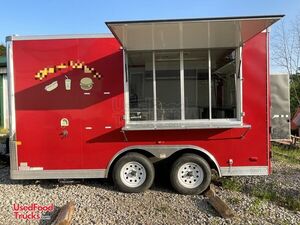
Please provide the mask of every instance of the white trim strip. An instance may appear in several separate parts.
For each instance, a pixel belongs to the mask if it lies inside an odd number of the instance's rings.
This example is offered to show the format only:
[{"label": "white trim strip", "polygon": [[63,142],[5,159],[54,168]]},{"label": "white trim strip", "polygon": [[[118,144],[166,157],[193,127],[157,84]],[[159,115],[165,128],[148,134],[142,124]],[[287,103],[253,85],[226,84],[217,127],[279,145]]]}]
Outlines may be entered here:
[{"label": "white trim strip", "polygon": [[240,166],[236,167],[232,166],[234,167],[220,167],[221,175],[222,176],[240,176],[257,175],[267,175],[269,174],[269,170],[268,166]]},{"label": "white trim strip", "polygon": [[16,170],[12,170],[10,171],[11,179],[17,180],[22,179],[72,179],[93,178],[106,178],[106,170],[104,169],[76,169],[72,170],[21,170],[23,171]]}]

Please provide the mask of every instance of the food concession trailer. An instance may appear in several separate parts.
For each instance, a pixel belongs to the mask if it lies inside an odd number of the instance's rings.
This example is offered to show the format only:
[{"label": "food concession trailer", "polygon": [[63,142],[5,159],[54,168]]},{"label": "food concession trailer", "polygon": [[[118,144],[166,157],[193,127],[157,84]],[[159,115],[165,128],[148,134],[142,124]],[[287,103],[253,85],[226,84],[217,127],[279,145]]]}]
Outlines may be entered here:
[{"label": "food concession trailer", "polygon": [[280,19],[282,15],[266,16],[167,20],[106,22],[112,34],[98,35],[32,36],[11,36],[7,38],[7,47],[9,83],[11,179],[20,179],[105,178],[111,176],[119,190],[127,192],[138,192],[148,189],[153,183],[155,173],[153,162],[170,162],[169,173],[172,186],[179,192],[185,194],[197,194],[202,192],[210,185],[212,169],[220,176],[253,175],[267,175],[271,173],[270,150],[270,98],[269,75],[269,36],[267,28]]}]

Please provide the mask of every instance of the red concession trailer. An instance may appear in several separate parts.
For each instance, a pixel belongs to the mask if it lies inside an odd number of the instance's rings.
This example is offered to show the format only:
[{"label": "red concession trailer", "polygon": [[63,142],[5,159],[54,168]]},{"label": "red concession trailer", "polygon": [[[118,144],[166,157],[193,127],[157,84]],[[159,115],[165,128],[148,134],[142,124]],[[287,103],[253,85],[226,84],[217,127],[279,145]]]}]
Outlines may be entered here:
[{"label": "red concession trailer", "polygon": [[152,185],[155,173],[153,163],[160,161],[170,163],[168,168],[171,184],[178,192],[186,194],[195,194],[203,192],[208,186],[211,180],[212,169],[220,176],[253,175],[267,175],[271,173],[270,150],[270,116],[269,57],[269,38],[267,28],[280,19],[281,15],[269,16],[167,20],[106,22],[113,35],[17,36],[7,37],[9,82],[11,179],[22,179],[106,178],[111,175],[118,189],[128,192],[137,192],[145,190]]}]

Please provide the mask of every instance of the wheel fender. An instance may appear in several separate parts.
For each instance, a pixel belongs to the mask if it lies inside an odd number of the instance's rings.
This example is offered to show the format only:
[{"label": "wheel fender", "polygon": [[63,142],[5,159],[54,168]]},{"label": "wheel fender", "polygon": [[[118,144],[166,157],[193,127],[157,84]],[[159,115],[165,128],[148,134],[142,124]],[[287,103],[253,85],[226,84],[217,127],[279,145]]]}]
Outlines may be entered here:
[{"label": "wheel fender", "polygon": [[217,169],[219,176],[221,176],[221,173],[219,165],[217,161],[213,155],[211,153],[204,149],[200,147],[192,145],[133,145],[135,146],[130,146],[123,149],[122,149],[116,153],[110,161],[107,167],[106,173],[106,177],[107,177],[113,163],[117,158],[117,157],[126,152],[128,152],[132,150],[136,150],[136,152],[146,152],[151,154],[157,158],[164,159],[169,157],[173,154],[181,150],[186,149],[192,149],[201,152],[207,156],[215,165]]}]

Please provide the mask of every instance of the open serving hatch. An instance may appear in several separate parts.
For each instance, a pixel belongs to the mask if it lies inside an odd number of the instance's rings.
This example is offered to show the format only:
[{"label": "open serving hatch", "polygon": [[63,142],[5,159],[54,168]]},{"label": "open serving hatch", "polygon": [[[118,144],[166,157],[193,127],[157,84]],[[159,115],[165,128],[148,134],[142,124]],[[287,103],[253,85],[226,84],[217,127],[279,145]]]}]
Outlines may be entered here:
[{"label": "open serving hatch", "polygon": [[132,21],[106,22],[108,27],[121,44],[125,50],[149,50],[172,49],[219,48],[226,47],[236,47],[240,46],[245,42],[264,30],[284,16],[282,15],[272,15],[270,16],[236,17],[214,18],[186,19],[162,20],[136,21]]},{"label": "open serving hatch", "polygon": [[247,128],[252,126],[243,124],[242,97],[241,48],[245,42],[266,29],[280,19],[284,15],[273,15],[271,16],[237,17],[190,19],[135,21],[126,21],[106,22],[108,27],[121,44],[125,52],[124,62],[125,70],[125,118],[126,124],[123,130],[159,130],[180,129]]}]

